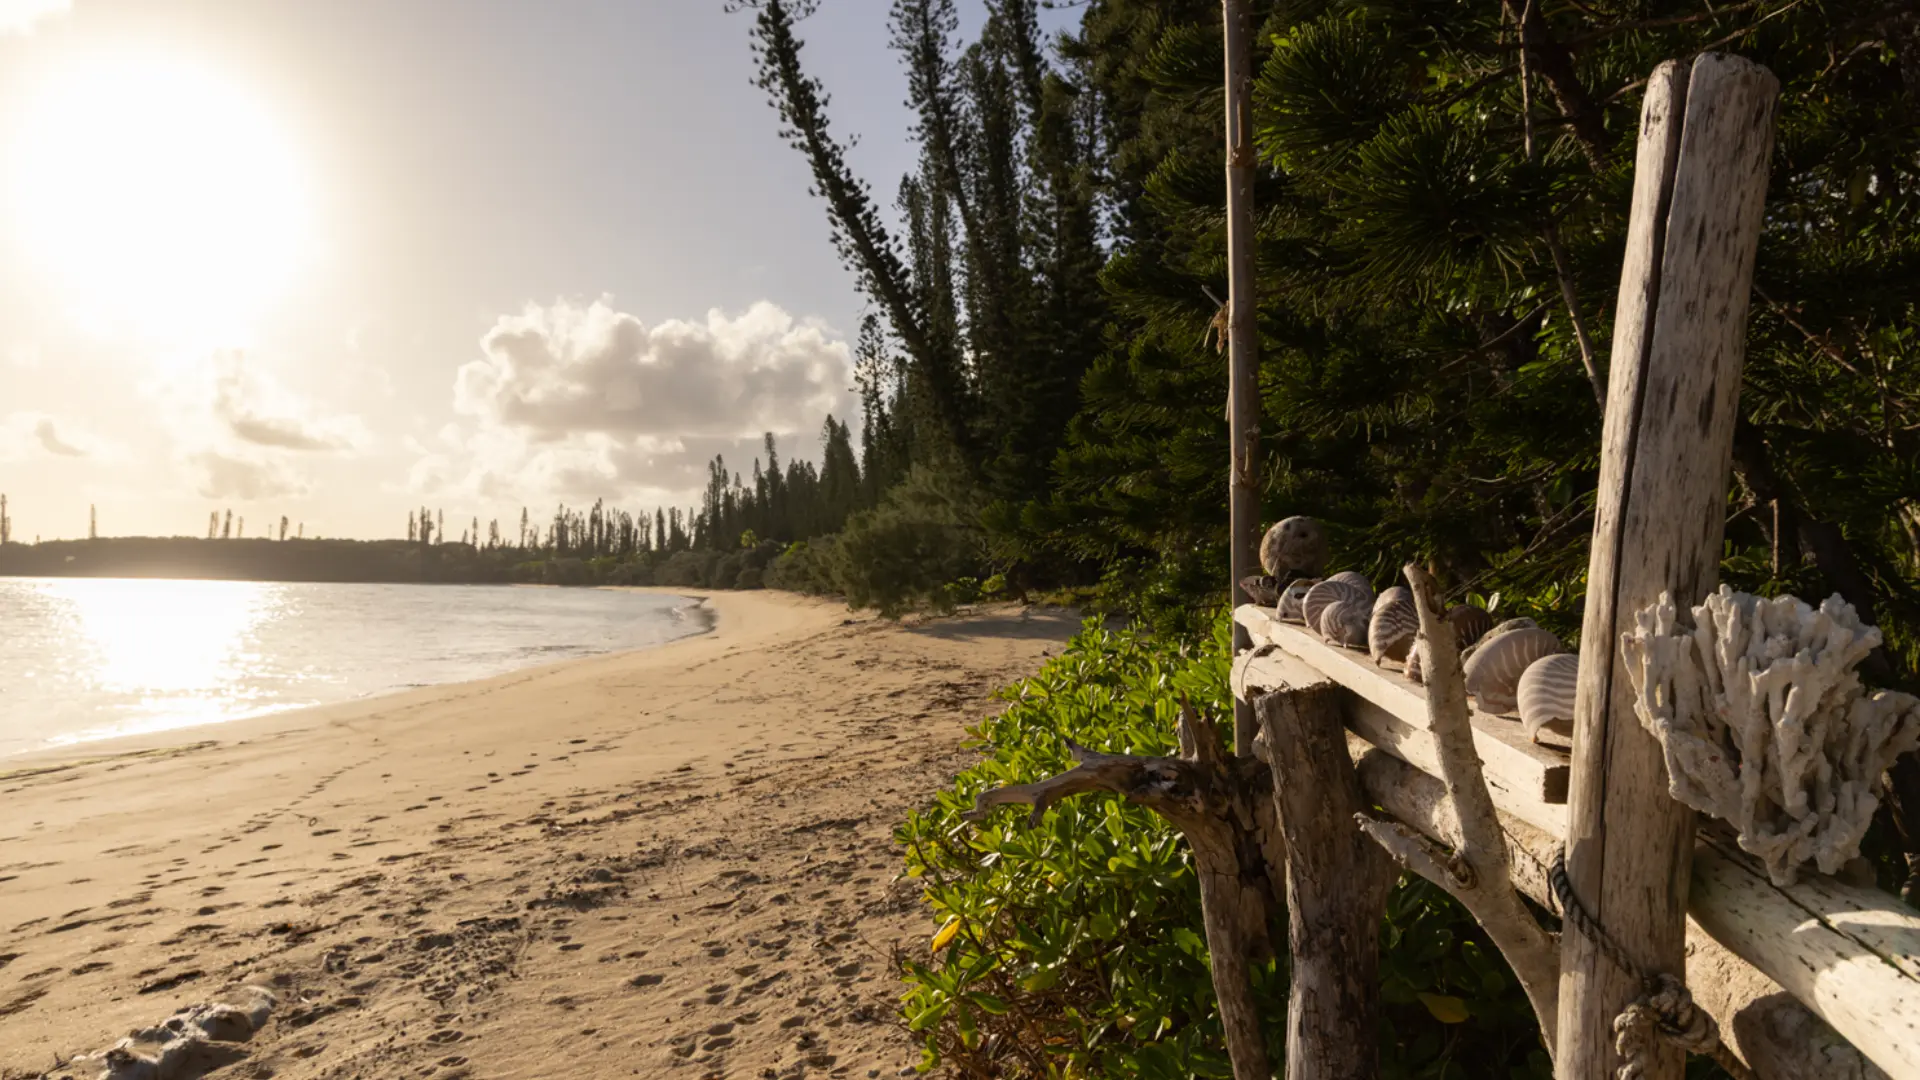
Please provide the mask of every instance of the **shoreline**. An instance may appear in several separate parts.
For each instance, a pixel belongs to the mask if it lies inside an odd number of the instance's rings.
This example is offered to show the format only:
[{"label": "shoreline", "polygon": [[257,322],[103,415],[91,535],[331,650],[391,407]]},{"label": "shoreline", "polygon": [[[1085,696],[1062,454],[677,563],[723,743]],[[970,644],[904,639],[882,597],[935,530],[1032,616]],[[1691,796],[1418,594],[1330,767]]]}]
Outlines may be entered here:
[{"label": "shoreline", "polygon": [[[486,683],[490,681],[581,662],[671,648],[683,642],[720,634],[721,612],[711,605],[712,591],[639,586],[591,586],[601,590],[683,598],[693,603],[674,610],[706,611],[707,625],[668,641],[537,663],[479,678],[394,688],[336,702],[289,706],[235,719],[193,723],[150,732],[115,735],[50,744],[0,755],[0,782],[23,769],[41,770],[163,750],[190,742],[221,741],[216,734],[252,724],[255,736],[277,730],[284,725],[298,725],[306,714],[374,703],[404,695]],[[562,586],[510,583],[499,588],[566,588]]]},{"label": "shoreline", "polygon": [[0,895],[0,1079],[41,1075],[48,1062],[94,1052],[191,1004],[230,1000],[248,984],[271,988],[279,1003],[228,1074],[306,1080],[360,1075],[544,1079],[560,1059],[577,1075],[763,1075],[768,1070],[896,1074],[918,1054],[895,1018],[894,949],[925,949],[932,922],[892,843],[892,827],[978,756],[963,748],[965,727],[996,707],[993,691],[1033,670],[1080,626],[1072,613],[996,605],[957,617],[890,623],[831,602],[772,592],[700,593],[715,629],[658,646],[559,662],[488,678],[119,742],[110,756],[36,753],[41,765],[0,775]]}]

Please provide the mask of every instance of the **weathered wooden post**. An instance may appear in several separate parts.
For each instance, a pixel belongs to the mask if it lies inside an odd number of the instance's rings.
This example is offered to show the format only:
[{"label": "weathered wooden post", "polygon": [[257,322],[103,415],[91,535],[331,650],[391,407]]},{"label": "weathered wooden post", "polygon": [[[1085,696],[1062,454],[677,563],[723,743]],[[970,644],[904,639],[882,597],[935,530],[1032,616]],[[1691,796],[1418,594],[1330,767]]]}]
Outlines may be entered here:
[{"label": "weathered wooden post", "polygon": [[[1618,638],[1637,612],[1667,590],[1685,609],[1716,586],[1746,333],[1746,314],[1767,182],[1777,82],[1764,68],[1734,57],[1707,54],[1658,67],[1647,87],[1638,146],[1632,209],[1616,316],[1600,478],[1581,644],[1567,843],[1568,878],[1579,902],[1637,971],[1624,970],[1593,937],[1570,926],[1563,936],[1556,1075],[1561,1080],[1609,1078],[1622,1063],[1614,1046],[1614,1020],[1643,992],[1642,975],[1683,973],[1685,924],[1694,824],[1693,812],[1670,797],[1659,743],[1641,728],[1631,705],[1632,687],[1618,656]],[[1662,1043],[1643,1064],[1645,1080],[1679,1080],[1685,1063],[1680,1049]]]},{"label": "weathered wooden post", "polygon": [[1356,827],[1356,816],[1368,808],[1349,755],[1342,717],[1344,692],[1330,681],[1313,682],[1309,676],[1292,689],[1264,694],[1253,705],[1265,731],[1279,824],[1286,841],[1286,892],[1291,958],[1285,1074],[1291,1080],[1373,1080],[1379,1076],[1379,935],[1389,895],[1399,874],[1386,853]]},{"label": "weathered wooden post", "polygon": [[[1252,196],[1254,154],[1251,129],[1252,68],[1247,0],[1222,0],[1225,63],[1227,212],[1229,279],[1228,309],[1230,466],[1230,597],[1235,607],[1250,601],[1239,582],[1260,570],[1257,558],[1259,500],[1257,489],[1258,403],[1255,373],[1258,346],[1253,283],[1253,219]],[[1234,745],[1237,756],[1249,757],[1256,728],[1250,704],[1236,700],[1234,711]],[[1236,624],[1233,634],[1236,653],[1250,647],[1246,631]]]}]

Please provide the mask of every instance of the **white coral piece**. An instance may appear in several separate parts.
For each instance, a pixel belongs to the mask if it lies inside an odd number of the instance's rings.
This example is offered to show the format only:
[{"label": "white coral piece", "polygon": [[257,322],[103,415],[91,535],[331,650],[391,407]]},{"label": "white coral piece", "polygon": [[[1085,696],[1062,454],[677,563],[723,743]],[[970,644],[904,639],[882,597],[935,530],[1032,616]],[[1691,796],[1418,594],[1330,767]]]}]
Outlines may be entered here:
[{"label": "white coral piece", "polygon": [[1878,805],[1882,775],[1897,756],[1920,747],[1920,700],[1904,693],[1865,691],[1854,667],[1882,641],[1879,629],[1861,624],[1853,607],[1834,595],[1816,609],[1791,596],[1768,601],[1724,587],[1693,610],[1694,629],[1681,628],[1669,594],[1636,615],[1637,628],[1621,635],[1621,649],[1635,692],[1635,710],[1645,728],[1661,741],[1673,797],[1734,825],[1742,848],[1762,859],[1775,885],[1791,885],[1807,861],[1831,875],[1855,856]]}]

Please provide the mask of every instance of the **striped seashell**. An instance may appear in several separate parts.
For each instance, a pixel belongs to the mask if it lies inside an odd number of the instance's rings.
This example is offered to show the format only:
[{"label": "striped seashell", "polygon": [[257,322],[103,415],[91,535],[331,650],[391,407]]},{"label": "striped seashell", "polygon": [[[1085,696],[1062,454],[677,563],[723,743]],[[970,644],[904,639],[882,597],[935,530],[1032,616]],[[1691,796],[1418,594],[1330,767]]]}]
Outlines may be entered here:
[{"label": "striped seashell", "polygon": [[1419,628],[1419,619],[1410,591],[1402,586],[1393,586],[1381,593],[1374,603],[1367,631],[1367,638],[1370,656],[1377,664],[1384,660],[1402,661],[1406,659]]},{"label": "striped seashell", "polygon": [[1322,572],[1329,555],[1324,531],[1318,520],[1304,516],[1293,516],[1282,520],[1270,528],[1263,537],[1260,549],[1261,564],[1266,573],[1282,580],[1295,576],[1315,577]]},{"label": "striped seashell", "polygon": [[1414,683],[1424,685],[1424,673],[1422,669],[1421,654],[1418,636],[1410,646],[1403,667],[1403,674]]},{"label": "striped seashell", "polygon": [[1281,591],[1276,611],[1277,617],[1284,621],[1296,623],[1304,622],[1304,598],[1314,585],[1320,584],[1317,578],[1301,578],[1288,583]]},{"label": "striped seashell", "polygon": [[1465,666],[1466,689],[1484,711],[1499,714],[1511,713],[1517,706],[1517,688],[1520,677],[1530,665],[1541,658],[1563,651],[1562,643],[1551,632],[1536,628],[1520,628],[1490,637],[1467,660]]},{"label": "striped seashell", "polygon": [[1273,607],[1279,600],[1279,584],[1271,575],[1251,575],[1240,579],[1240,586],[1253,604],[1263,607]]},{"label": "striped seashell", "polygon": [[1491,616],[1482,609],[1468,605],[1458,605],[1448,610],[1446,617],[1454,628],[1457,646],[1463,650],[1475,643],[1491,629],[1493,624]]},{"label": "striped seashell", "polygon": [[1362,647],[1366,645],[1369,626],[1367,604],[1359,600],[1342,598],[1330,603],[1321,611],[1318,629],[1322,637],[1331,643],[1343,646]]},{"label": "striped seashell", "polygon": [[1312,587],[1302,600],[1302,613],[1306,625],[1317,630],[1325,607],[1337,600],[1353,600],[1363,606],[1363,610],[1369,610],[1373,597],[1370,585],[1363,576],[1351,571],[1347,571],[1332,576]]},{"label": "striped seashell", "polygon": [[[1573,716],[1578,676],[1578,656],[1570,653],[1557,653],[1534,661],[1523,673],[1517,685],[1518,711],[1526,733],[1535,743],[1552,745],[1565,749],[1571,749]],[[1552,736],[1551,744],[1543,739],[1543,735]]]},{"label": "striped seashell", "polygon": [[1484,633],[1476,642],[1462,646],[1461,658],[1463,662],[1470,657],[1475,650],[1494,637],[1513,630],[1537,628],[1537,624],[1529,618],[1517,617],[1500,622]]}]

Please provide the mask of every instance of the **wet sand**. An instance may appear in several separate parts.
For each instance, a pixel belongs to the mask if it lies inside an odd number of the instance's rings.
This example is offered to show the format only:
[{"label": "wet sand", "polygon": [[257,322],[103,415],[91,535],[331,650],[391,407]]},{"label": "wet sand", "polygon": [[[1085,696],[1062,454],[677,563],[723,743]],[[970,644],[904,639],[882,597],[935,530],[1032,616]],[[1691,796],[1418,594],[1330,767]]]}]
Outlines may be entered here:
[{"label": "wet sand", "polygon": [[858,1077],[898,1075],[919,1053],[892,1013],[901,991],[887,959],[894,948],[924,949],[932,924],[890,838],[893,825],[976,757],[960,748],[965,726],[994,708],[991,691],[1032,671],[1078,627],[1071,613],[997,607],[954,618],[894,624],[786,593],[713,593],[714,633],[639,652],[579,660],[491,679],[0,763],[0,1078],[32,1077],[196,1003],[233,1000],[242,986],[266,986],[278,999],[262,1029],[184,1074],[242,1078]]}]

